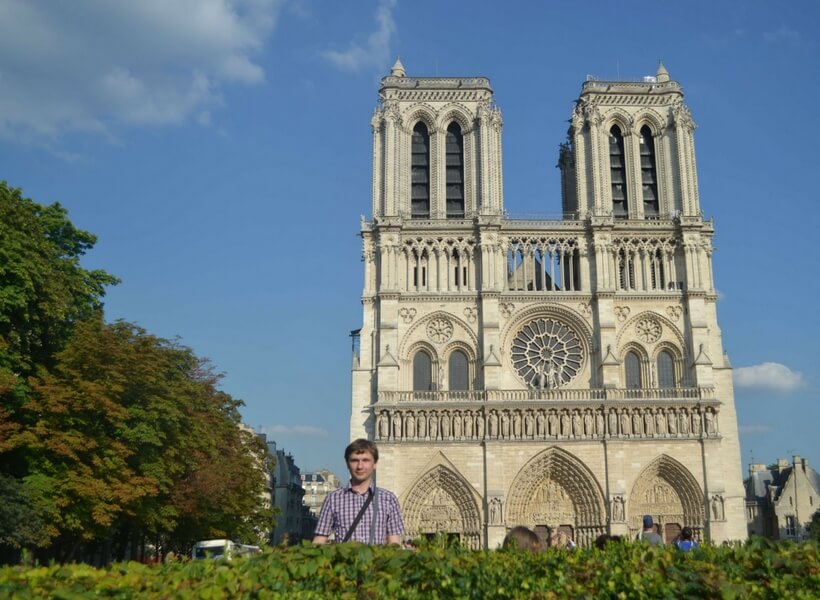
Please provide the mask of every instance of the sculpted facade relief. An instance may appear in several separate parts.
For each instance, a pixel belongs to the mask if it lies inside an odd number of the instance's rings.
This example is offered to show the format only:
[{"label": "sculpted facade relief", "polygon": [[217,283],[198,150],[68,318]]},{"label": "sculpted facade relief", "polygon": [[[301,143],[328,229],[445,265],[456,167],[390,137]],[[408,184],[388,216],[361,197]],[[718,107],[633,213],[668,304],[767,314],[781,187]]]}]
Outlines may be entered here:
[{"label": "sculpted facade relief", "polygon": [[529,407],[489,408],[482,406],[454,409],[450,403],[446,408],[429,407],[419,408],[376,407],[375,430],[377,440],[439,441],[512,440],[585,440],[609,438],[693,439],[718,436],[716,407],[710,406],[661,406],[574,408],[533,408]]}]

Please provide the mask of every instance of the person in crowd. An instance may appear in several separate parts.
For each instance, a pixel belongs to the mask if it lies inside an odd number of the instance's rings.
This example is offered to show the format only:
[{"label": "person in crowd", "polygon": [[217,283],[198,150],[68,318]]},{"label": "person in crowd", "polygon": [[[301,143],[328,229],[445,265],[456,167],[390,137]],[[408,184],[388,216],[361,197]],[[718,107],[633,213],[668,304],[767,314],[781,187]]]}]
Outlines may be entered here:
[{"label": "person in crowd", "polygon": [[558,531],[550,537],[549,544],[550,547],[556,548],[573,549],[577,547],[574,541],[563,531]]},{"label": "person in crowd", "polygon": [[379,455],[377,445],[369,440],[357,439],[346,447],[345,458],[350,475],[349,484],[328,494],[322,506],[313,541],[316,545],[326,543],[332,533],[336,542],[356,541],[371,544],[401,544],[404,527],[400,507],[396,496],[387,489],[375,487],[375,476]]},{"label": "person in crowd", "polygon": [[693,538],[693,531],[690,527],[686,526],[682,530],[678,540],[675,542],[675,546],[679,549],[685,552],[688,552],[699,546]]},{"label": "person in crowd", "polygon": [[643,530],[638,535],[636,539],[654,546],[663,544],[663,541],[661,537],[655,530],[653,518],[649,515],[645,515],[643,518]]},{"label": "person in crowd", "polygon": [[509,548],[539,552],[544,549],[542,542],[536,533],[530,529],[524,526],[515,526],[506,535],[502,545],[503,548]]}]

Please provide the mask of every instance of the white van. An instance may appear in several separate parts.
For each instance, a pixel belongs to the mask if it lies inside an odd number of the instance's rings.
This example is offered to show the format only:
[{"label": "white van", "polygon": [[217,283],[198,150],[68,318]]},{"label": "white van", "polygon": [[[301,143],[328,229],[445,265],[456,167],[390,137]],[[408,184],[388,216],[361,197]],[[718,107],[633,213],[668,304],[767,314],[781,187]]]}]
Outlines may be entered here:
[{"label": "white van", "polygon": [[228,539],[214,539],[210,540],[206,540],[195,543],[192,550],[192,559],[203,559],[208,558],[216,560],[224,559],[230,561],[234,551],[235,543]]},{"label": "white van", "polygon": [[248,556],[261,553],[261,549],[259,546],[240,544],[234,542],[228,539],[214,539],[197,542],[193,547],[192,552],[192,559],[201,559],[210,558],[216,560],[224,559],[230,561],[233,557]]}]

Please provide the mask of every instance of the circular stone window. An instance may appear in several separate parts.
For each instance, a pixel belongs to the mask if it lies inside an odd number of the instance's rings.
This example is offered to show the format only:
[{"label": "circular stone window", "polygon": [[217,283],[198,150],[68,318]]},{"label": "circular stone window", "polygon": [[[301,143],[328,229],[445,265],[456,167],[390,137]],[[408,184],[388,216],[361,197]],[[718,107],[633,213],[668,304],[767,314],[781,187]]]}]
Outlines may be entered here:
[{"label": "circular stone window", "polygon": [[550,318],[539,318],[524,325],[515,336],[512,343],[512,360],[513,366],[519,377],[531,388],[542,389],[558,388],[572,381],[580,371],[583,364],[583,353],[582,346],[574,331],[560,321]]}]

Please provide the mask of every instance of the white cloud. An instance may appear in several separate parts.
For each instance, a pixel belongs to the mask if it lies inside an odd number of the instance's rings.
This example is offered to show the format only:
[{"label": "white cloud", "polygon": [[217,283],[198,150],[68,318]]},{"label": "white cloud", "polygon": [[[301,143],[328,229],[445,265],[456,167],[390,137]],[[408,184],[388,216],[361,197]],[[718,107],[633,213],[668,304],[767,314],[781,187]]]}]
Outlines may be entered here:
[{"label": "white cloud", "polygon": [[770,426],[764,425],[739,425],[738,428],[739,433],[744,434],[749,434],[768,433],[774,430]]},{"label": "white cloud", "polygon": [[79,0],[39,3],[26,0],[5,0],[0,3],[0,136],[21,141],[53,142],[68,131],[112,135],[112,129],[124,125],[167,125],[198,117],[221,103],[220,87],[227,83],[252,84],[264,81],[264,70],[253,61],[275,24],[281,0],[141,0],[137,2],[111,2],[107,0]]},{"label": "white cloud", "polygon": [[799,45],[801,41],[801,37],[798,32],[782,24],[777,30],[762,33],[765,40],[770,43],[782,43],[790,45]]},{"label": "white cloud", "polygon": [[805,382],[801,373],[793,371],[783,364],[772,362],[767,362],[757,365],[734,369],[734,383],[739,387],[766,389],[781,392],[788,392],[803,386]]},{"label": "white cloud", "polygon": [[396,0],[381,0],[374,17],[377,23],[377,29],[368,36],[366,43],[362,45],[355,41],[351,42],[346,50],[342,51],[334,50],[323,52],[322,55],[336,67],[343,70],[354,71],[367,67],[383,68],[390,60],[390,46],[391,38],[397,29],[392,16],[392,11],[396,5]]},{"label": "white cloud", "polygon": [[326,437],[329,435],[327,430],[319,427],[304,425],[287,426],[283,425],[274,425],[272,426],[265,426],[261,427],[261,432],[273,437],[282,436],[297,436],[320,437]]}]

